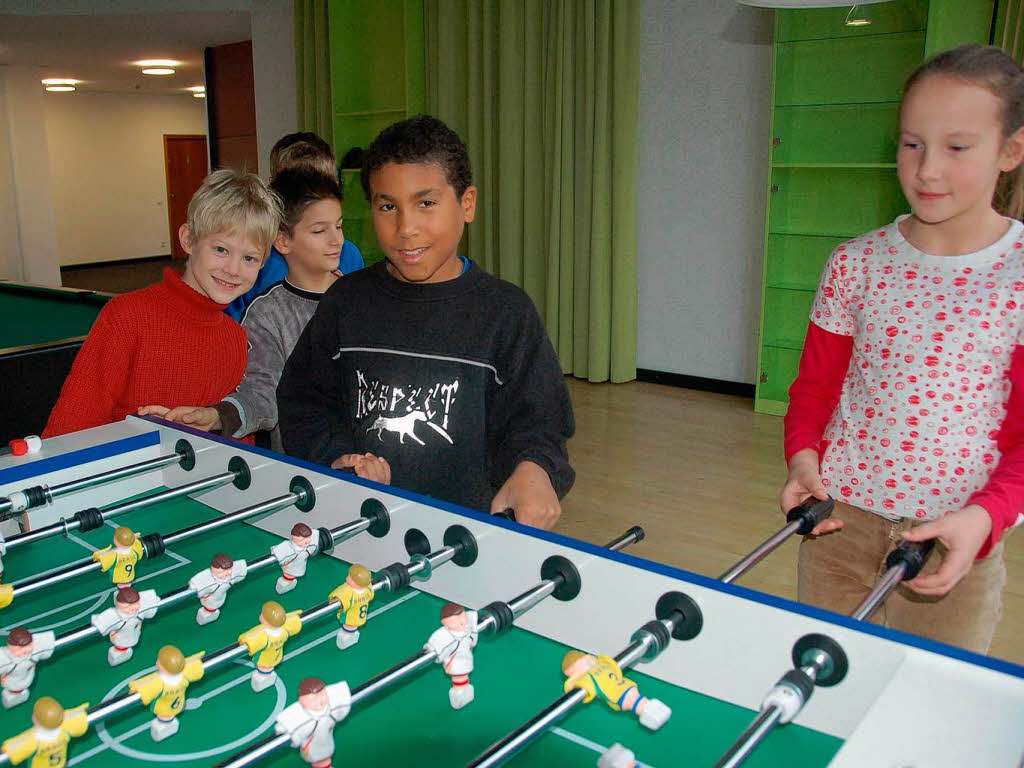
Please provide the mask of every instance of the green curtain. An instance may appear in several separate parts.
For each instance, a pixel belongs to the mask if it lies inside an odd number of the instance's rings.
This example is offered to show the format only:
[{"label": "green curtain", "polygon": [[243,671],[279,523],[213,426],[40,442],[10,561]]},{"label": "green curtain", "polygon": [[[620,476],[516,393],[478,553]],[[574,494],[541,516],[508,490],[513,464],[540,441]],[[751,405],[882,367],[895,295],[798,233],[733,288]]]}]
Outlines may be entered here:
[{"label": "green curtain", "polygon": [[626,381],[635,378],[637,325],[636,158],[641,3],[630,0],[426,0],[425,11],[429,111],[456,128],[469,147],[479,196],[476,221],[468,229],[468,251],[485,269],[524,288],[538,306],[565,372],[594,381]]},{"label": "green curtain", "polygon": [[328,0],[295,0],[294,9],[296,66],[297,120],[298,130],[316,132],[333,146],[334,125],[331,89],[329,31]]}]

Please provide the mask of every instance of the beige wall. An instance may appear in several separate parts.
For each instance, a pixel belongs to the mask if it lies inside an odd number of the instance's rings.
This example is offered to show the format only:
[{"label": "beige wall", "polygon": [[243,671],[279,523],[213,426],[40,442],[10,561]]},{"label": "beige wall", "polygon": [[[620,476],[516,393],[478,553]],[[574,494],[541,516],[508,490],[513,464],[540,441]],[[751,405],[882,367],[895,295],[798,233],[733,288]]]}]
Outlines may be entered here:
[{"label": "beige wall", "polygon": [[206,134],[205,103],[188,95],[162,96],[136,94],[78,94],[48,94],[43,98],[60,264],[64,266],[92,262],[139,258],[170,253],[163,134]]}]

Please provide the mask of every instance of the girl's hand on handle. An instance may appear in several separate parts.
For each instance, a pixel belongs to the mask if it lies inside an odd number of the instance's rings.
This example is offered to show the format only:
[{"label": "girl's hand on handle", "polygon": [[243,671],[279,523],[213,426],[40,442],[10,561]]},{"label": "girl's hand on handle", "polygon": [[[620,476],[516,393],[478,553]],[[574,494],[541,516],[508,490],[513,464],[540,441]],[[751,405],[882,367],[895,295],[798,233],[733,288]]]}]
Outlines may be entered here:
[{"label": "girl's hand on handle", "polygon": [[959,511],[915,527],[902,535],[905,541],[920,541],[935,538],[946,548],[941,566],[935,573],[922,575],[906,583],[908,587],[919,594],[931,596],[943,596],[953,589],[968,573],[979,551],[992,532],[991,518],[986,510],[978,505],[969,505]]},{"label": "girl's hand on handle", "polygon": [[[819,460],[817,452],[812,447],[798,452],[791,457],[789,464],[789,474],[786,482],[779,495],[780,508],[784,514],[812,496],[821,500],[827,499],[828,495],[822,483],[819,471]],[[812,530],[811,535],[823,535],[842,529],[844,522],[840,519],[833,517],[822,522]]]}]

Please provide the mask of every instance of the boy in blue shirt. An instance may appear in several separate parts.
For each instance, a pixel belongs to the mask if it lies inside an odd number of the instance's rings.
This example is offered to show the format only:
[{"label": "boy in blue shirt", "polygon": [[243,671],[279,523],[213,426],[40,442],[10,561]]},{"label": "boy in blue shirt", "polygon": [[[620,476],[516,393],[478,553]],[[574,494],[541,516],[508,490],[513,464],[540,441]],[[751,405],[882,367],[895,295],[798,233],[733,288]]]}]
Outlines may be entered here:
[{"label": "boy in blue shirt", "polygon": [[[273,146],[270,157],[270,183],[284,169],[307,169],[317,171],[332,178],[337,178],[340,187],[341,181],[336,168],[334,154],[329,144],[314,132],[300,132],[285,135]],[[240,323],[247,307],[268,289],[284,280],[288,274],[288,265],[281,253],[273,246],[270,254],[262,267],[252,288],[229,305],[225,312]],[[338,269],[343,275],[364,268],[364,262],[359,248],[352,242],[344,240]]]}]

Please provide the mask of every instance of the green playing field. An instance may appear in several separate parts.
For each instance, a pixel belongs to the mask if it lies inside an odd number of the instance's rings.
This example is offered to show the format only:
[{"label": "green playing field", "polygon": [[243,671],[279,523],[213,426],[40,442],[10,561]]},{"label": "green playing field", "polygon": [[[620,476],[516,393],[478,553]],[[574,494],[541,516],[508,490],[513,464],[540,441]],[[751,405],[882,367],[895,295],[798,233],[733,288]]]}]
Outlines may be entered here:
[{"label": "green playing field", "polygon": [[[352,688],[419,651],[439,622],[440,600],[410,588],[402,594],[379,593],[357,646],[340,652],[333,641],[339,625],[333,615],[311,623],[287,643],[277,685],[255,694],[248,683],[252,665],[246,657],[218,667],[190,686],[178,734],[162,743],[153,743],[147,727],[152,715],[140,705],[97,724],[70,745],[68,765],[111,766],[137,761],[212,766],[272,733],[275,714],[294,700],[300,679],[315,675],[330,683],[345,679]],[[475,702],[460,711],[449,708],[447,678],[436,664],[385,693],[357,705],[335,731],[335,764],[448,766],[464,765],[563,693],[560,661],[567,648],[527,631],[513,629],[499,636],[482,635],[475,653]],[[240,633],[256,625],[263,601],[276,598],[289,610],[307,609],[324,601],[345,576],[347,564],[330,557],[314,557],[297,589],[281,597],[273,590],[280,569],[267,566],[232,588],[219,621],[201,627],[194,621],[199,602],[193,597],[162,609],[144,624],[142,639],[130,661],[112,669],[105,660],[109,642],[96,636],[56,651],[51,659],[39,663],[30,701],[0,713],[0,738],[8,738],[30,727],[31,704],[41,695],[55,696],[66,708],[126,693],[128,681],[152,670],[159,647],[170,642],[187,654],[203,650],[208,654],[235,643]],[[519,766],[594,766],[602,750],[616,741],[630,747],[644,764],[663,767],[712,765],[749,723],[753,712],[630,671],[643,694],[664,700],[674,711],[670,721],[655,734],[643,729],[632,715],[614,712],[597,702],[582,707],[510,763]],[[196,500],[169,501],[125,516],[98,531],[48,540],[12,550],[4,559],[5,581],[17,580],[88,556],[91,549],[110,544],[113,524],[127,524],[140,533],[166,533],[220,515]],[[137,589],[154,589],[161,595],[183,586],[219,552],[252,562],[280,539],[242,522],[172,546],[161,559],[140,563]],[[87,624],[91,616],[110,605],[110,577],[93,573],[60,586],[20,597],[0,614],[3,636],[16,626],[61,633]],[[748,761],[747,766],[825,766],[842,744],[836,738],[791,724],[776,730]],[[297,766],[305,764],[290,747],[265,760],[266,765]],[[622,627],[623,647],[635,627]],[[619,647],[593,650],[614,655]],[[494,594],[493,599],[510,599],[514,595]]]}]

